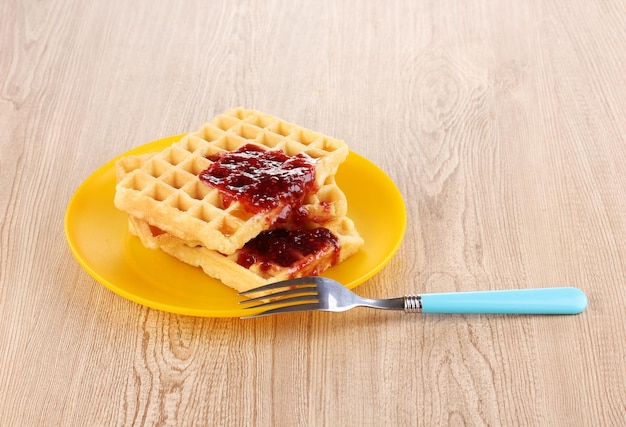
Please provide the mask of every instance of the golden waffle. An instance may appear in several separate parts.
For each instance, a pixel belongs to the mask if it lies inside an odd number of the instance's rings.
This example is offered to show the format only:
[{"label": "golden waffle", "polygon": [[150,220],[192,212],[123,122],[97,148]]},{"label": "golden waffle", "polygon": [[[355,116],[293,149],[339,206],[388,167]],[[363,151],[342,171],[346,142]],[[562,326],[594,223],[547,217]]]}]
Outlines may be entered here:
[{"label": "golden waffle", "polygon": [[[344,260],[358,251],[363,242],[351,220],[346,217],[347,209],[347,201],[344,194],[337,185],[334,176],[329,176],[317,192],[306,197],[302,206],[306,213],[306,221],[302,224],[282,224],[288,228],[300,228],[313,229],[321,226],[331,231],[338,241],[339,253],[329,248],[306,259],[304,265],[283,267],[276,265],[264,268],[258,263],[245,267],[237,262],[241,250],[237,250],[233,254],[225,255],[205,247],[196,241],[184,241],[136,217],[129,216],[129,231],[138,237],[144,246],[151,249],[159,249],[190,265],[201,267],[206,274],[219,280],[238,291],[243,291],[272,282],[289,278],[322,273],[327,268]],[[140,168],[156,153],[136,156],[125,156],[116,163],[117,181],[123,180],[125,176]]]},{"label": "golden waffle", "polygon": [[[291,278],[320,274],[331,266],[341,262],[358,251],[363,242],[353,223],[348,217],[342,216],[322,225],[329,230],[337,237],[339,244],[339,250],[338,255],[331,250],[317,254],[309,259],[304,266],[300,264],[296,267],[282,267],[275,265],[269,269],[263,268],[257,263],[247,268],[241,265],[237,261],[240,249],[231,255],[225,255],[200,245],[193,245],[151,226],[146,222],[133,217],[129,217],[129,228],[130,232],[140,238],[144,246],[153,249],[159,249],[187,264],[202,268],[206,274],[219,280],[226,285],[240,292],[270,283]],[[313,227],[317,224],[309,223],[306,227]]]},{"label": "golden waffle", "polygon": [[[303,211],[302,216],[307,218],[311,222],[322,224],[329,221],[347,214],[347,201],[345,195],[336,184],[335,175],[327,176],[325,183],[324,181],[316,192],[308,194],[304,197],[301,207]],[[116,173],[116,178],[118,182],[122,181],[125,176],[142,167],[148,160],[156,155],[156,153],[148,153],[150,154],[124,156],[117,161],[115,165]],[[294,224],[282,224],[293,228]],[[199,240],[188,240],[199,244]]]},{"label": "golden waffle", "polygon": [[206,248],[226,254],[232,254],[249,240],[271,226],[284,210],[284,205],[259,213],[250,213],[237,201],[226,206],[219,191],[201,182],[198,175],[213,163],[208,158],[228,151],[232,151],[251,143],[267,150],[280,150],[291,157],[303,152],[315,160],[315,181],[322,192],[328,177],[334,175],[339,165],[347,158],[348,148],[344,142],[284,121],[264,113],[238,108],[217,116],[209,123],[196,132],[188,135],[164,150],[152,156],[134,156],[127,160],[127,166],[136,160],[137,168],[118,165],[117,173],[123,175],[116,188],[115,203],[116,207],[132,216],[187,242],[199,242]]}]

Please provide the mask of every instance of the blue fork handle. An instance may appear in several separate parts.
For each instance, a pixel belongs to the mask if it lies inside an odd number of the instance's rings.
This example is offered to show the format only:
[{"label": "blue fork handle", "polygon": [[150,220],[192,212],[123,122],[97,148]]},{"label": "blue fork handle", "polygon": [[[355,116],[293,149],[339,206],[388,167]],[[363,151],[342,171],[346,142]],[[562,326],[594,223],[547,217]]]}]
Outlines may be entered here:
[{"label": "blue fork handle", "polygon": [[421,294],[422,313],[475,314],[578,314],[585,310],[588,301],[586,296],[581,290],[571,287],[487,291]]}]

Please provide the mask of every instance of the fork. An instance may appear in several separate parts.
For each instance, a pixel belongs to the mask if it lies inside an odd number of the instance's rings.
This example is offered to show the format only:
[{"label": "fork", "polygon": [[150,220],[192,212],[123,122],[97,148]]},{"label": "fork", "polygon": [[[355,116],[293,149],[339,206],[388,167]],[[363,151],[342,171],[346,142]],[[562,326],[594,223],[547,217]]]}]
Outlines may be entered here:
[{"label": "fork", "polygon": [[406,295],[402,297],[385,299],[372,299],[360,297],[339,282],[328,278],[314,276],[280,281],[239,293],[239,296],[250,296],[260,293],[262,295],[240,301],[251,314],[242,318],[249,318],[289,312],[318,311],[343,312],[359,306],[381,309],[402,310],[407,313],[485,314],[578,314],[585,310],[588,301],[586,295],[579,289],[572,287],[566,287],[443,293],[433,293],[417,295]]}]

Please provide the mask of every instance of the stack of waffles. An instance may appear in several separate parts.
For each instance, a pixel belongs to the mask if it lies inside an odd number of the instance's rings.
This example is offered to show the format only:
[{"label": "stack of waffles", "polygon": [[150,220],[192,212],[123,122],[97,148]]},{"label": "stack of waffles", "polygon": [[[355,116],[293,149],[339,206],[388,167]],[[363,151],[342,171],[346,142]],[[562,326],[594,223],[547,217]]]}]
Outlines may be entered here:
[{"label": "stack of waffles", "polygon": [[335,181],[335,173],[350,151],[344,142],[295,125],[261,112],[238,108],[218,115],[209,123],[158,153],[122,157],[116,164],[117,184],[114,205],[129,215],[129,231],[140,239],[145,247],[161,250],[188,264],[202,268],[206,274],[241,292],[269,283],[290,278],[319,274],[357,252],[364,243],[352,220],[347,217],[347,199]]}]

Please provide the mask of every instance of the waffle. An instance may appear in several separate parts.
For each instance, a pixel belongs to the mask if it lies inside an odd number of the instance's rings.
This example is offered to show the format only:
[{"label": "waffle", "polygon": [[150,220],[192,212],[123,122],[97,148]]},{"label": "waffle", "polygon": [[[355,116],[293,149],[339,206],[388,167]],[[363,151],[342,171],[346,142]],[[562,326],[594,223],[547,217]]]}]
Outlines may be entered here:
[{"label": "waffle", "polygon": [[[319,225],[323,224],[339,217],[347,216],[347,201],[345,195],[340,189],[336,183],[335,176],[332,175],[327,177],[315,193],[310,193],[305,196],[302,201],[301,212],[301,217]],[[126,176],[143,167],[144,164],[157,154],[155,152],[142,155],[131,155],[120,158],[115,165],[115,169],[117,182],[121,182]],[[275,225],[290,228],[298,227],[298,223],[293,224],[293,218],[288,222],[281,222],[281,218],[275,221]],[[186,241],[190,244],[202,244],[198,239],[191,239]],[[161,229],[157,224],[152,226]],[[298,217],[295,216],[296,222]]]},{"label": "waffle", "polygon": [[[282,267],[274,264],[270,268],[258,262],[246,267],[239,264],[238,260],[241,249],[230,255],[225,255],[200,245],[193,245],[151,226],[146,222],[133,217],[129,217],[129,228],[130,232],[140,238],[144,246],[153,249],[159,249],[183,262],[201,268],[206,274],[219,280],[226,285],[240,292],[270,283],[291,278],[320,274],[331,266],[341,262],[358,251],[363,242],[351,220],[344,216],[322,224],[338,239],[338,252],[331,248],[327,248],[291,266]],[[315,223],[309,223],[306,227],[316,227]]]},{"label": "waffle", "polygon": [[[214,163],[214,159],[227,152],[231,152],[251,144],[263,150],[280,150],[289,156],[295,156],[303,153],[314,159],[315,175],[315,188],[320,192],[335,192],[327,186],[328,178],[333,176],[350,151],[344,142],[284,121],[264,113],[238,108],[217,116],[209,123],[153,156],[134,156],[118,163],[116,172],[121,178],[116,186],[115,206],[138,220],[143,221],[187,243],[195,242],[208,249],[229,255],[241,248],[248,241],[270,227],[284,216],[286,205],[282,204],[260,212],[252,212],[238,201],[225,201],[220,191],[200,181],[199,175]],[[330,216],[341,216],[346,212],[339,202],[332,207],[341,209]],[[308,205],[317,196],[308,194]],[[315,209],[324,214],[324,206],[318,205]]]}]

